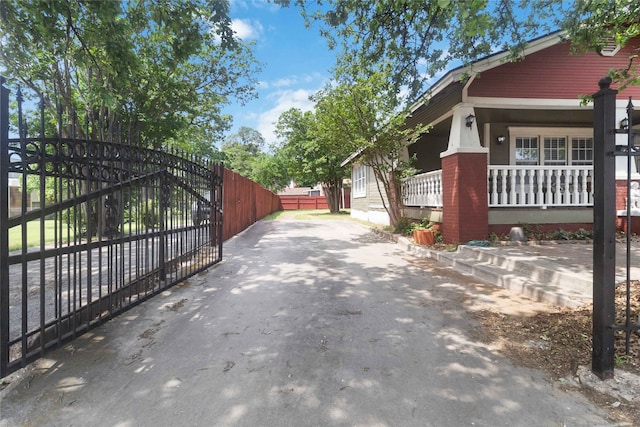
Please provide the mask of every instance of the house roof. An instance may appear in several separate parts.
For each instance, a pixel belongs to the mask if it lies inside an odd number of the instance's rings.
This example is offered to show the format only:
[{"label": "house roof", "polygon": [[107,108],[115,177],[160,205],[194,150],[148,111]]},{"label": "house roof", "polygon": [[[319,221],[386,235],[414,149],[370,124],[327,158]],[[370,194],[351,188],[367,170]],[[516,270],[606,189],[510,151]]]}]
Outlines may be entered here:
[{"label": "house roof", "polygon": [[311,187],[287,187],[277,192],[277,195],[288,196],[308,196],[310,191],[312,190]]},{"label": "house roof", "polygon": [[[459,83],[464,76],[473,73],[480,73],[499,66],[505,63],[510,53],[506,50],[485,57],[467,66],[462,66],[452,69],[420,96],[417,101],[413,103],[409,109],[410,112],[414,112],[421,107],[431,99],[442,92],[453,84]],[[557,31],[529,41],[523,52],[524,56],[540,51],[566,40],[565,31]]]},{"label": "house roof", "polygon": [[[417,101],[412,104],[409,110],[412,114],[425,105],[435,97],[454,97],[462,90],[463,84],[461,80],[464,76],[473,73],[479,73],[486,71],[504,64],[510,53],[507,49],[488,56],[469,65],[455,68],[448,72],[439,80],[420,96]],[[524,56],[532,54],[545,49],[566,40],[565,31],[557,31],[529,41],[523,52]],[[364,149],[360,149],[353,153],[339,165],[342,167],[351,162],[361,154]],[[409,122],[419,121],[423,123],[423,118],[416,117],[409,118]]]}]

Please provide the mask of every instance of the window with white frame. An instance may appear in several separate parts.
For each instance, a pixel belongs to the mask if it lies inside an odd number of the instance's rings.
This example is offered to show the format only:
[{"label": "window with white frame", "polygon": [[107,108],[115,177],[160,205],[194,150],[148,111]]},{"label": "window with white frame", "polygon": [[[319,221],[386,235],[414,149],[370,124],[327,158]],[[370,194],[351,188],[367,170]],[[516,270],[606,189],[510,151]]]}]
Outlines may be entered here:
[{"label": "window with white frame", "polygon": [[362,165],[359,166],[355,166],[352,170],[352,193],[353,197],[366,197],[366,167]]},{"label": "window with white frame", "polygon": [[552,166],[571,165],[593,165],[593,130],[589,128],[535,128],[509,127],[511,150],[511,164],[520,165],[548,165]]},{"label": "window with white frame", "polygon": [[571,146],[572,164],[577,165],[593,165],[593,137],[572,137],[571,142]]},{"label": "window with white frame", "polygon": [[567,163],[566,146],[567,137],[544,137],[543,141],[544,151],[544,164],[551,165],[564,165]]},{"label": "window with white frame", "polygon": [[518,165],[537,165],[539,157],[538,138],[536,137],[517,137],[515,140],[515,150],[514,148],[515,162]]}]

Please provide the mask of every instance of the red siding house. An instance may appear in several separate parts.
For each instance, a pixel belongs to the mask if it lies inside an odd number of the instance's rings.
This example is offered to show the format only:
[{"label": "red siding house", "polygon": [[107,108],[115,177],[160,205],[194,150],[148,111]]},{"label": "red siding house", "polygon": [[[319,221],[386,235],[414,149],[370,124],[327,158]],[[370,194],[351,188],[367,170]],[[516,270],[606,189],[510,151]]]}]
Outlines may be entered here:
[{"label": "red siding house", "polygon": [[[437,82],[412,106],[408,126],[412,127],[419,123],[430,124],[432,129],[414,144],[407,147],[407,156],[416,156],[419,174],[404,181],[403,200],[405,216],[430,219],[440,223],[445,243],[459,243],[488,238],[492,232],[498,235],[508,234],[511,227],[525,224],[544,230],[591,228],[593,199],[593,108],[591,104],[581,105],[581,95],[591,95],[599,90],[598,82],[611,69],[628,66],[631,48],[612,48],[603,53],[572,54],[561,33],[555,33],[530,42],[523,59],[517,62],[506,62],[506,52],[493,55],[468,66],[452,70]],[[618,96],[616,117],[618,122],[625,116],[630,96],[640,104],[640,87],[628,87]],[[626,159],[620,156],[617,178],[624,181],[627,176]],[[371,202],[351,203],[356,216],[365,217],[362,212]],[[353,180],[365,173],[354,163]],[[618,209],[625,209],[625,198],[623,194],[619,199]],[[626,135],[618,135],[620,145],[626,145]],[[634,171],[631,179],[640,181],[640,175]],[[634,116],[634,123],[640,122],[640,113]]]}]

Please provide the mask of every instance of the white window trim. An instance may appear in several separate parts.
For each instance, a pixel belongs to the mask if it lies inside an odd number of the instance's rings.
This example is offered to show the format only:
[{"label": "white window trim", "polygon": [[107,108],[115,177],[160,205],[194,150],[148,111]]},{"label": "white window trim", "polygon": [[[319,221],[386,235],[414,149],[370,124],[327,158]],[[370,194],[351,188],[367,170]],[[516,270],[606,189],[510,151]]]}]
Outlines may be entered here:
[{"label": "white window trim", "polygon": [[[366,166],[362,165],[355,165],[352,170],[352,198],[362,198],[366,197],[366,193],[367,175]],[[362,171],[362,176],[360,177],[356,176],[358,171]]]},{"label": "white window trim", "polygon": [[509,127],[510,159],[510,165],[516,165],[515,152],[515,146],[516,138],[521,137],[538,137],[539,164],[543,164],[544,148],[543,144],[545,137],[561,137],[566,138],[566,145],[567,165],[571,165],[573,161],[572,157],[571,142],[571,138],[578,137],[582,137],[593,138],[593,128],[562,127]]}]

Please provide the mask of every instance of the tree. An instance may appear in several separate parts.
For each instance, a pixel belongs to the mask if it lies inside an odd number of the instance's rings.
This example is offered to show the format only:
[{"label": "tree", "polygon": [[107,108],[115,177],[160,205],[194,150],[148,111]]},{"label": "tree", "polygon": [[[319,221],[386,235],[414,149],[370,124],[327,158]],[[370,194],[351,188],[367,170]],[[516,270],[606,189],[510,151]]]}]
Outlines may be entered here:
[{"label": "tree", "polygon": [[289,183],[291,178],[290,177],[288,164],[290,163],[289,159],[285,157],[282,153],[276,150],[273,155],[266,154],[258,158],[254,164],[253,179],[256,182],[273,192],[277,192],[286,187]]},{"label": "tree", "polygon": [[391,224],[395,225],[401,216],[401,179],[406,171],[411,170],[411,159],[405,158],[406,146],[416,141],[427,128],[422,126],[408,130],[405,125],[407,113],[393,108],[399,103],[392,83],[387,74],[380,72],[369,74],[364,73],[351,79],[338,81],[335,85],[328,86],[312,98],[316,103],[317,133],[325,136],[333,145],[334,152],[357,154],[357,161],[373,170],[384,207],[389,215]]},{"label": "tree", "polygon": [[[213,158],[216,154],[213,143],[230,127],[230,117],[221,114],[221,108],[232,96],[244,101],[253,96],[254,76],[257,67],[249,46],[234,38],[226,2],[207,0],[145,0],[119,1],[54,0],[31,2],[16,0],[1,0],[0,8],[0,66],[10,79],[28,87],[40,97],[46,108],[48,136],[55,132],[61,136],[120,141],[157,148],[172,145],[196,154]],[[87,221],[93,222],[92,230],[97,231],[97,204],[89,202],[85,205]],[[98,189],[99,184],[83,182],[80,184]]]},{"label": "tree", "polygon": [[[556,29],[566,29],[573,44],[584,49],[599,47],[606,36],[624,45],[640,33],[640,5],[634,0],[580,0],[560,1],[538,0],[432,0],[419,1],[407,0],[380,0],[365,2],[358,0],[330,0],[322,4],[300,0],[295,0],[308,23],[315,22],[320,24],[322,33],[332,47],[340,46],[342,50],[341,58],[344,63],[353,62],[367,67],[371,70],[388,70],[397,90],[405,86],[413,99],[422,92],[426,80],[447,67],[455,60],[467,65],[497,50],[509,50],[511,60],[521,58],[527,41]],[[618,70],[611,73],[624,78],[630,72]],[[276,0],[278,4],[289,5],[292,0]]]},{"label": "tree", "polygon": [[226,167],[249,179],[254,179],[254,171],[257,160],[265,154],[262,152],[265,142],[263,136],[256,130],[246,127],[240,127],[238,132],[230,136],[222,143],[221,150]]},{"label": "tree", "polygon": [[[229,128],[230,118],[221,114],[221,107],[232,96],[244,101],[254,95],[254,74],[257,68],[250,47],[233,37],[227,2],[196,0],[185,2],[177,0],[160,1],[138,0],[127,2],[70,0],[55,0],[43,2],[25,2],[18,0],[3,0],[0,4],[0,63],[8,77],[20,82],[42,96],[52,123],[59,121],[58,109],[69,126],[62,131],[68,135],[73,124],[81,137],[84,132],[84,118],[88,118],[90,138],[117,138],[156,147],[177,142],[178,138],[197,137],[210,145]],[[200,132],[188,132],[192,127],[198,127]]]},{"label": "tree", "polygon": [[621,47],[634,42],[633,52],[626,67],[610,71],[610,77],[620,84],[621,90],[628,85],[640,85],[640,74],[637,61],[640,54],[640,42],[633,39],[640,35],[640,4],[632,1],[614,0],[595,0],[591,1],[576,1],[574,8],[568,10],[560,22],[560,26],[567,30],[573,48],[578,53],[590,50],[600,51],[608,42],[613,41]]},{"label": "tree", "polygon": [[288,168],[291,176],[298,184],[311,186],[320,183],[328,203],[329,208],[332,213],[339,212],[343,179],[348,175],[345,168],[341,166],[342,161],[349,155],[348,147],[341,143],[342,137],[335,141],[336,133],[327,132],[319,128],[318,116],[311,111],[303,112],[298,109],[293,108],[281,114],[276,125],[276,134],[284,140],[278,151],[279,155],[288,159]]}]

